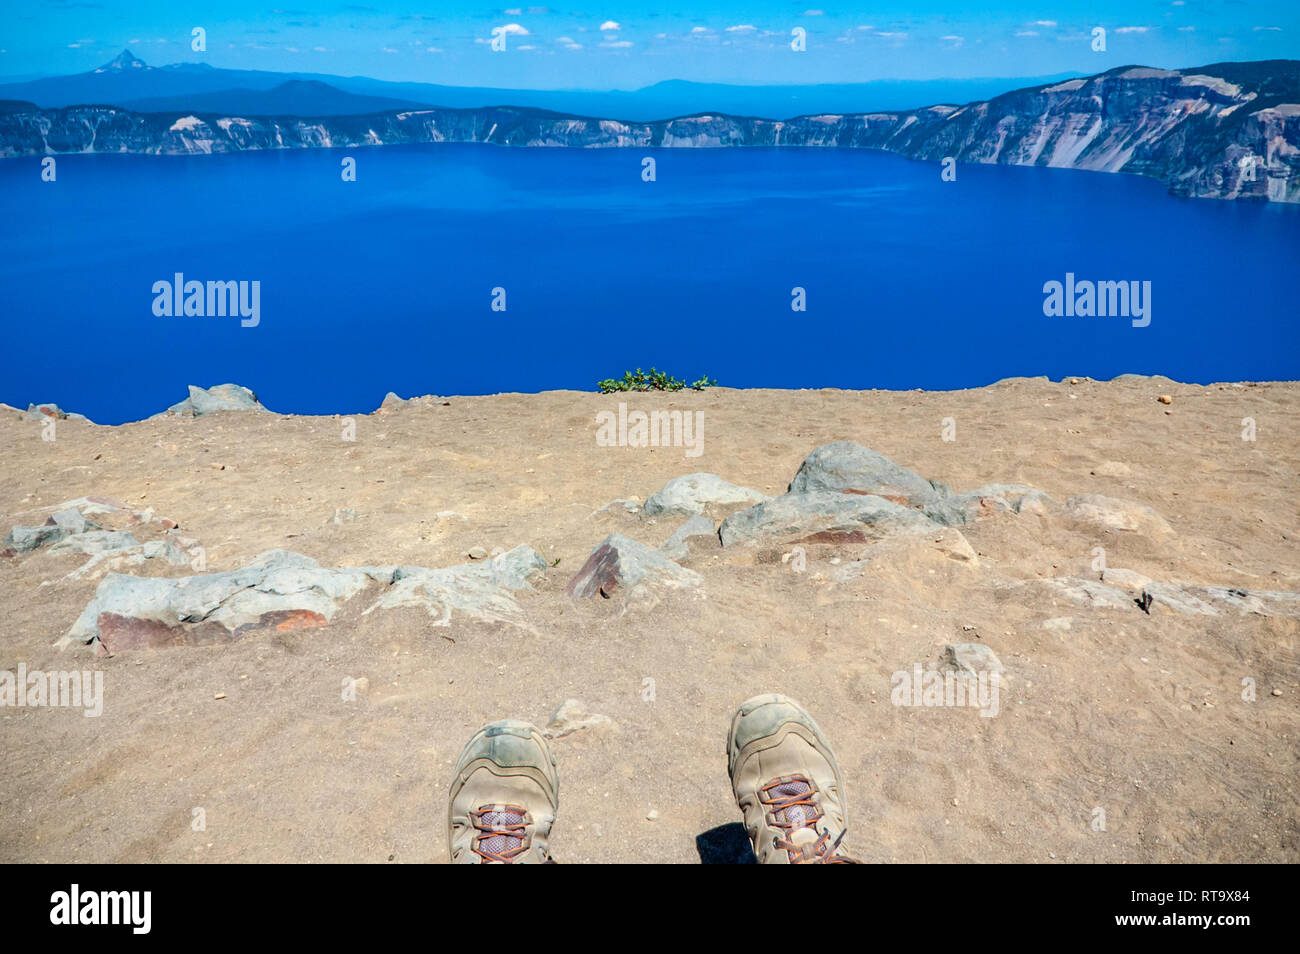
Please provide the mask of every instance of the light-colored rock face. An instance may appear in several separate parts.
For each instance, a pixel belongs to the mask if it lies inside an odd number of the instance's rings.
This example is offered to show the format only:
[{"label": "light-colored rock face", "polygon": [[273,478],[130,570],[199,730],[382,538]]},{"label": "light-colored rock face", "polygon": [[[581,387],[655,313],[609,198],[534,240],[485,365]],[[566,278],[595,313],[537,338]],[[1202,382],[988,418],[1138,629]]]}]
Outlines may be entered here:
[{"label": "light-colored rock face", "polygon": [[792,494],[824,491],[855,494],[870,494],[908,506],[921,506],[937,499],[937,493],[928,480],[871,449],[852,442],[842,441],[817,447],[804,461],[788,488]]},{"label": "light-colored rock face", "polygon": [[677,564],[662,553],[643,544],[620,534],[611,534],[600,543],[568,584],[567,592],[573,597],[579,599],[601,596],[609,597],[620,588],[631,589],[643,584],[673,588],[696,587],[702,582],[698,574]]},{"label": "light-colored rock face", "polygon": [[646,499],[643,509],[647,516],[670,515],[699,515],[718,507],[753,504],[768,499],[764,494],[746,487],[735,485],[712,473],[697,473],[675,478],[667,483],[660,491]]},{"label": "light-colored rock face", "polygon": [[604,715],[590,712],[585,704],[577,699],[567,699],[556,709],[543,731],[548,739],[560,739],[585,731],[600,733],[615,731],[617,727],[611,718]]},{"label": "light-colored rock face", "polygon": [[1103,529],[1136,533],[1156,538],[1174,536],[1173,528],[1153,509],[1137,502],[1107,497],[1096,494],[1085,494],[1069,498],[1065,504],[1065,515],[1071,519]]},{"label": "light-colored rock face", "polygon": [[[209,154],[255,149],[320,148],[432,142],[478,142],[529,147],[600,148],[709,148],[751,146],[788,146],[884,149],[917,159],[1059,167],[1111,172],[1132,171],[1161,179],[1178,195],[1300,202],[1300,118],[1295,63],[1280,60],[1270,74],[1269,64],[1220,64],[1221,75],[1139,67],[1006,94],[991,101],[959,107],[933,106],[902,112],[761,119],[713,114],[642,123],[568,117],[510,106],[467,110],[425,109],[375,113],[360,123],[350,116],[321,119],[210,117],[177,114],[168,128],[146,115],[108,106],[81,106],[0,114],[0,157],[75,152]],[[1246,174],[1241,158],[1254,155],[1266,160],[1254,177]],[[1263,91],[1284,101],[1262,109],[1254,108]],[[1223,121],[1240,110],[1250,114],[1244,124]]]},{"label": "light-colored rock face", "polygon": [[976,675],[983,673],[1004,673],[1004,666],[992,649],[987,645],[980,643],[956,643],[945,646],[941,667],[967,674]]},{"label": "light-colored rock face", "polygon": [[477,620],[527,626],[512,592],[530,588],[529,580],[547,565],[530,547],[519,547],[485,563],[434,569],[418,567],[385,567],[323,568],[313,559],[291,551],[271,550],[258,556],[242,569],[177,578],[155,578],[110,574],[100,584],[94,597],[58,645],[97,644],[102,652],[113,653],[131,649],[224,643],[254,632],[272,630],[283,632],[326,625],[344,604],[376,582],[386,587],[366,612],[412,606],[424,608],[439,626],[462,614]]},{"label": "light-colored rock face", "polygon": [[251,390],[236,384],[221,384],[208,389],[189,385],[189,398],[169,408],[166,413],[187,417],[198,417],[220,411],[240,411],[265,410]]},{"label": "light-colored rock face", "polygon": [[819,534],[867,542],[902,533],[923,533],[938,530],[941,526],[922,513],[878,496],[827,491],[789,493],[736,513],[724,520],[718,532],[724,547],[752,541],[767,540],[775,541],[807,539]]},{"label": "light-colored rock face", "polygon": [[700,516],[690,518],[678,528],[660,548],[671,560],[678,561],[686,557],[690,551],[689,541],[706,538],[716,546],[718,542],[715,527],[712,519]]}]

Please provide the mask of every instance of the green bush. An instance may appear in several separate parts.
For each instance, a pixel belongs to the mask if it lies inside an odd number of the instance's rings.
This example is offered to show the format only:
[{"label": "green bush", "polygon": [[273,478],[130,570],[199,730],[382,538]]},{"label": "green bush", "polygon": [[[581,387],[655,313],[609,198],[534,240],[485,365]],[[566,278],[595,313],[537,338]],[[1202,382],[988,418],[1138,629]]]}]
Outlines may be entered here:
[{"label": "green bush", "polygon": [[[606,379],[597,383],[598,390],[602,393],[637,391],[680,391],[688,386],[685,381],[677,379],[652,367],[648,373],[639,369],[625,372],[621,379]],[[717,381],[705,375],[688,387],[698,391],[708,387],[717,385]]]}]

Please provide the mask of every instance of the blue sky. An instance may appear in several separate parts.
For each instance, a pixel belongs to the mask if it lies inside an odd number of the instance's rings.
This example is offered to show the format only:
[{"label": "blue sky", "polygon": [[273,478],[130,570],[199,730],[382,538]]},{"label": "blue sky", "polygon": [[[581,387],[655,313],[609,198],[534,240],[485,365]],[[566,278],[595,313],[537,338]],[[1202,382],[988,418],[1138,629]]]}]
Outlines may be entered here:
[{"label": "blue sky", "polygon": [[[248,0],[224,0],[219,5],[181,0],[30,0],[8,3],[0,18],[0,76],[80,72],[95,68],[127,47],[152,65],[199,60],[219,67],[327,73],[472,86],[590,89],[633,88],[668,79],[747,83],[853,82],[884,79],[1038,76],[1071,70],[1093,72],[1128,63],[1178,67],[1228,60],[1300,58],[1300,2],[1296,0],[1094,0],[1040,0],[996,5],[926,2],[842,3],[829,0],[661,0],[549,0],[548,4],[363,0],[352,4],[285,0],[283,9]],[[1108,29],[1106,53],[1092,51],[1089,33],[1096,25]],[[793,28],[807,31],[807,51],[795,54],[788,45]],[[192,28],[206,30],[207,52],[190,50]],[[506,27],[506,52],[490,49],[492,29]]]}]

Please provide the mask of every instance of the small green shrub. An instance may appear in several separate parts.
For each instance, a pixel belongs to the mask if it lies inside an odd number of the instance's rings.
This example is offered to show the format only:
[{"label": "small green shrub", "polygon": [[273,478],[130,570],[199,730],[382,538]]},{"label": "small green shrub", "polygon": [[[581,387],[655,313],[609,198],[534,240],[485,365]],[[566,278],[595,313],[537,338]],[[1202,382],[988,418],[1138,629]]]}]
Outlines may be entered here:
[{"label": "small green shrub", "polygon": [[[598,390],[602,393],[637,391],[678,391],[688,387],[687,383],[652,367],[648,373],[639,368],[634,371],[626,371],[621,379],[605,379],[597,383]],[[706,375],[688,386],[695,390],[702,390],[708,387],[717,385],[717,381]]]}]

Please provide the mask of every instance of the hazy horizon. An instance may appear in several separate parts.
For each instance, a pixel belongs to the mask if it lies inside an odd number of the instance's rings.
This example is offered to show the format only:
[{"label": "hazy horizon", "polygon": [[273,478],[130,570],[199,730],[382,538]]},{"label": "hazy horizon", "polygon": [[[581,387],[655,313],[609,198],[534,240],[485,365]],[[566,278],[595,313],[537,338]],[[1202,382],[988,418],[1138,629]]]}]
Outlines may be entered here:
[{"label": "hazy horizon", "polygon": [[[1032,3],[1010,2],[976,12],[946,1],[907,6],[893,0],[861,15],[809,0],[713,0],[705,11],[670,0],[644,13],[622,0],[610,0],[585,13],[566,12],[535,5],[496,5],[444,0],[437,16],[413,11],[414,5],[388,0],[359,4],[318,3],[267,12],[249,0],[232,0],[220,14],[190,0],[141,2],[124,11],[81,0],[51,0],[39,6],[6,14],[8,30],[0,48],[0,77],[10,80],[91,72],[127,49],[151,66],[201,62],[219,68],[368,78],[396,82],[551,91],[631,91],[674,80],[744,86],[798,86],[878,82],[1031,78],[1069,73],[1092,74],[1125,64],[1178,68],[1235,60],[1287,59],[1299,57],[1300,9],[1285,0],[1239,3],[1175,0]],[[1094,49],[1092,30],[1106,29],[1105,50]],[[802,31],[805,50],[791,50],[794,31]],[[203,31],[202,49],[193,49],[195,29]],[[492,49],[494,33],[505,49]]]}]

